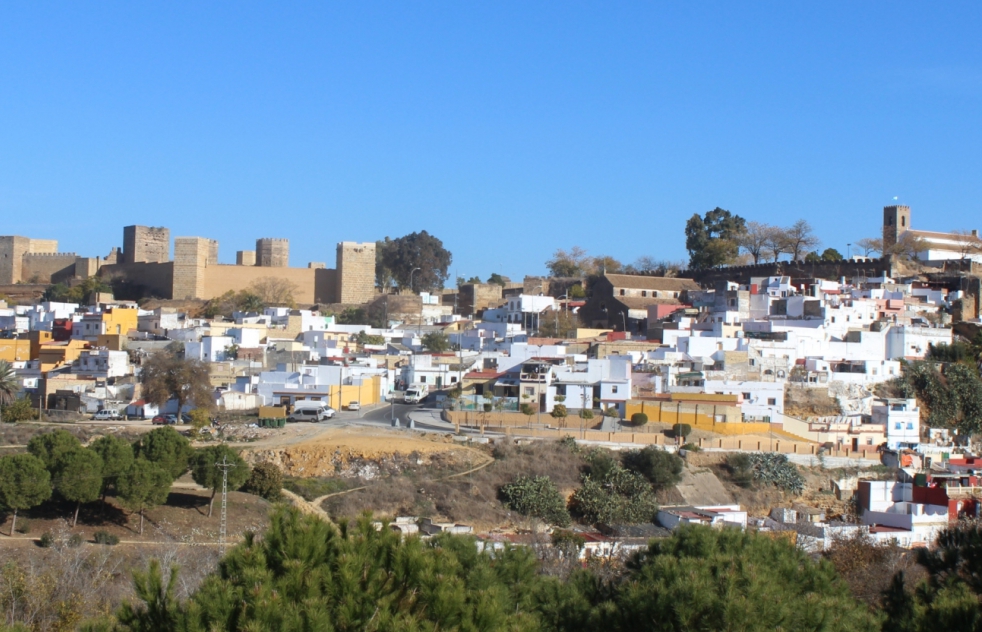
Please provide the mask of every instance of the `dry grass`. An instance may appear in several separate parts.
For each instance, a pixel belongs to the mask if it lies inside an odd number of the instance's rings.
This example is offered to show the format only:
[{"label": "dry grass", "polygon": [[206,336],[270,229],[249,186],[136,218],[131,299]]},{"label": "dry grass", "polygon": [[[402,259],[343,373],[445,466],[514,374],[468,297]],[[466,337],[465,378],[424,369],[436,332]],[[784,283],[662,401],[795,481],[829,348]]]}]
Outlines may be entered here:
[{"label": "dry grass", "polygon": [[550,477],[563,494],[568,495],[580,485],[581,474],[586,465],[584,457],[556,441],[540,441],[527,445],[503,444],[495,446],[493,454],[495,462],[489,466],[458,478],[446,478],[451,472],[428,468],[408,469],[401,474],[366,483],[365,489],[329,498],[322,505],[332,517],[354,516],[366,511],[385,516],[412,515],[438,518],[472,525],[479,529],[496,528],[521,519],[504,508],[498,496],[500,487],[521,475]]},{"label": "dry grass", "polygon": [[828,389],[816,388],[810,388],[790,385],[786,388],[785,397],[785,413],[791,416],[801,418],[824,416],[831,416],[841,414],[841,407],[837,399],[829,394]]},{"label": "dry grass", "polygon": [[[26,445],[33,436],[40,434],[57,430],[65,430],[78,438],[83,444],[94,438],[109,434],[121,437],[129,441],[133,441],[142,433],[134,430],[123,430],[110,432],[108,426],[79,426],[71,423],[59,424],[41,424],[26,422],[28,423],[0,423],[0,446]],[[9,454],[15,451],[5,450],[1,454]]]}]

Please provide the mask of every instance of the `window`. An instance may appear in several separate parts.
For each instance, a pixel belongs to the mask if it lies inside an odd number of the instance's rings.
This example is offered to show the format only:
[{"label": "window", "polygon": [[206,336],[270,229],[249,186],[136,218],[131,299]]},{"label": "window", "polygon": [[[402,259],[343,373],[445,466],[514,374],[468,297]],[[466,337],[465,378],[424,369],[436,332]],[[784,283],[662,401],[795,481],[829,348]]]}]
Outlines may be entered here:
[{"label": "window", "polygon": [[617,385],[613,385],[611,388],[611,392],[613,393],[617,393],[618,391],[618,387]]},{"label": "window", "polygon": [[525,390],[525,394],[531,396],[535,394],[535,388],[533,387],[527,387],[523,390]]},{"label": "window", "polygon": [[421,383],[426,383],[427,381],[425,374],[424,376],[420,376],[419,380],[420,380]]},{"label": "window", "polygon": [[563,396],[567,395],[566,394],[566,385],[557,385],[556,388],[556,395]]},{"label": "window", "polygon": [[902,423],[898,422],[896,423],[895,424],[895,430],[901,430],[902,428]]},{"label": "window", "polygon": [[642,290],[641,295],[642,297],[646,297],[648,296],[648,292],[644,290]]},{"label": "window", "polygon": [[621,296],[625,296],[625,291],[624,289],[620,289],[619,291],[619,295]]},{"label": "window", "polygon": [[776,404],[776,398],[768,398],[768,405],[771,406],[775,406]]},{"label": "window", "polygon": [[450,379],[450,383],[455,383],[457,382],[457,378],[453,376],[451,376]]},{"label": "window", "polygon": [[912,430],[914,429],[914,425],[912,422],[908,422],[906,428],[908,430]]},{"label": "window", "polygon": [[750,400],[751,398],[751,393],[747,392],[742,393],[743,400]]},{"label": "window", "polygon": [[867,437],[866,441],[866,445],[872,445],[873,443],[873,438],[871,437]]}]

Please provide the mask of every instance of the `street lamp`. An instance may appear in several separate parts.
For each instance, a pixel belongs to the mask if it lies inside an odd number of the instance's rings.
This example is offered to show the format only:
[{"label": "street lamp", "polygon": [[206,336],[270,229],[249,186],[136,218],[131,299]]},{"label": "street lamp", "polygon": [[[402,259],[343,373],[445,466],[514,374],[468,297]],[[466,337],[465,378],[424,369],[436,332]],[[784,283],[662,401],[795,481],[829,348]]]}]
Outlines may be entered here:
[{"label": "street lamp", "polygon": [[[410,289],[411,293],[414,292],[413,279],[414,272],[422,269],[420,267],[416,267],[411,270],[410,277]],[[418,326],[418,334],[422,333],[421,332],[421,325],[423,309],[422,306],[422,297],[420,296],[421,303],[419,319]]]}]

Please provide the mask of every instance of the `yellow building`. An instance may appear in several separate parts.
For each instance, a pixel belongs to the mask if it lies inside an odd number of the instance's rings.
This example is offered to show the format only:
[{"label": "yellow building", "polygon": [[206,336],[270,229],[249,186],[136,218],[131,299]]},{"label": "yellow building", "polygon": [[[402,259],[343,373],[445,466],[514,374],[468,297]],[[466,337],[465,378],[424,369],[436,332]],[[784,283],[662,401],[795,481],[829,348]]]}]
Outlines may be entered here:
[{"label": "yellow building", "polygon": [[138,309],[133,308],[114,307],[106,309],[102,314],[103,330],[99,333],[114,335],[126,335],[132,330],[138,329]]},{"label": "yellow building", "polygon": [[62,342],[50,342],[41,345],[38,358],[41,372],[44,373],[68,364],[72,363],[78,359],[82,351],[89,348],[89,342],[82,340],[73,339]]},{"label": "yellow building", "polygon": [[0,339],[0,359],[8,362],[23,361],[27,361],[31,359],[31,341],[25,338],[23,339]]}]

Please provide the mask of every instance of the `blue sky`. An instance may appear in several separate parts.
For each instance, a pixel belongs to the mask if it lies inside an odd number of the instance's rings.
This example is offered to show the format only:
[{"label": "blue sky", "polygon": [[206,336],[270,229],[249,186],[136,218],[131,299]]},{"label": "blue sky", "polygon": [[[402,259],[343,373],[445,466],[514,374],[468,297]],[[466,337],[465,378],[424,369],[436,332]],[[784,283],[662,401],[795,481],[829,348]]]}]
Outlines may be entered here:
[{"label": "blue sky", "polygon": [[806,217],[827,247],[878,234],[881,208],[895,197],[912,206],[914,227],[938,230],[980,228],[980,148],[982,144],[982,6],[978,2],[532,3],[11,3],[0,4],[0,233],[59,239],[62,250],[101,256],[121,243],[123,224],[168,225],[173,236],[198,235],[219,239],[222,263],[264,236],[290,238],[292,265],[332,260],[338,240],[368,241],[425,229],[441,238],[454,255],[451,275],[538,274],[554,249],[575,245],[628,262],[640,256],[685,259],[683,225],[689,216],[721,206],[752,220],[784,224]]}]

